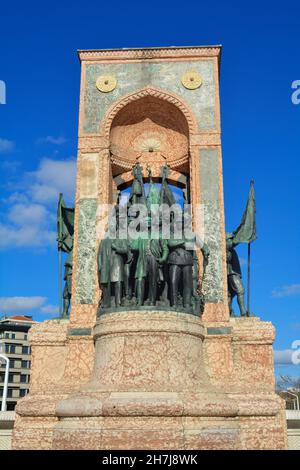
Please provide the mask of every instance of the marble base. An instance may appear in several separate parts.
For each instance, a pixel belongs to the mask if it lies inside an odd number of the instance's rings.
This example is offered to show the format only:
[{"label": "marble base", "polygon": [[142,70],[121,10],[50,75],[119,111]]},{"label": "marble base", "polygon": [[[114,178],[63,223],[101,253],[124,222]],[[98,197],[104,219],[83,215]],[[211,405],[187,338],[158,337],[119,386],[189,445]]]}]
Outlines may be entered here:
[{"label": "marble base", "polygon": [[[283,401],[274,393],[274,377],[272,359],[272,345],[274,330],[270,323],[262,322],[257,318],[240,319],[235,318],[221,324],[205,323],[195,316],[172,311],[164,312],[137,311],[106,314],[99,318],[90,336],[74,336],[74,328],[69,328],[67,322],[48,324],[47,345],[42,346],[39,334],[35,333],[33,344],[33,384],[29,395],[19,402],[13,440],[13,449],[211,449],[286,449],[286,428]],[[44,382],[46,371],[40,371],[37,379],[37,366],[47,346],[48,367],[59,366],[60,375],[55,383]],[[57,354],[51,358],[51,340],[53,351],[58,352],[54,337],[59,338],[61,358],[60,362]],[[84,376],[79,379],[78,368]],[[84,370],[84,362],[89,370]]]}]

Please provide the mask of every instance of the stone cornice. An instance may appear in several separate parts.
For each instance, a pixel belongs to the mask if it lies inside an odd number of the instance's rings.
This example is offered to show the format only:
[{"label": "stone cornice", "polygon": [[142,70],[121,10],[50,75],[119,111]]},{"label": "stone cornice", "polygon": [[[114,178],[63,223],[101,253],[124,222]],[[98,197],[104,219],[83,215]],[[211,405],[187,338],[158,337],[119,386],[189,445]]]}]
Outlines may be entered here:
[{"label": "stone cornice", "polygon": [[216,57],[220,60],[222,45],[217,45],[215,46],[198,46],[176,47],[136,48],[120,49],[96,50],[78,50],[78,54],[80,61],[96,61],[117,60],[140,60],[163,59],[196,58],[209,57]]}]

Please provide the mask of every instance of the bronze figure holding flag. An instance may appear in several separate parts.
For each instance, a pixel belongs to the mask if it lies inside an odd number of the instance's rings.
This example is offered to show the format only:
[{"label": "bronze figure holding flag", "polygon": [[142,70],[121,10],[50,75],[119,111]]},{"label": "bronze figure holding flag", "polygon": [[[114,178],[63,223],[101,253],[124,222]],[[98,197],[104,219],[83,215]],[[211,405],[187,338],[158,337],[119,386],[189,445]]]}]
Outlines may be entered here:
[{"label": "bronze figure holding flag", "polygon": [[[72,265],[73,263],[72,258],[73,246],[74,224],[74,208],[70,208],[65,205],[62,193],[60,193],[59,197],[57,213],[57,237],[59,256],[59,316],[63,318],[68,317],[69,313],[71,299],[72,279]],[[62,294],[62,259],[61,254],[62,252],[69,253],[65,262],[65,272],[64,274],[65,286]],[[63,301],[63,311],[62,308],[62,299]]]},{"label": "bronze figure holding flag", "polygon": [[[246,208],[243,214],[241,223],[237,229],[232,233],[226,233],[226,244],[227,266],[228,290],[228,302],[230,315],[233,316],[232,302],[234,297],[237,296],[237,300],[239,307],[241,316],[250,316],[250,244],[257,238],[256,233],[256,222],[255,218],[256,208],[254,192],[254,181],[251,179],[249,195]],[[240,243],[248,243],[248,278],[247,301],[247,310],[245,309],[244,300],[244,288],[242,280],[242,274],[239,259],[235,247]]]},{"label": "bronze figure holding flag", "polygon": [[242,280],[242,276],[239,259],[236,250],[233,248],[238,244],[234,242],[234,234],[230,233],[226,233],[226,248],[227,268],[228,290],[228,301],[230,316],[234,316],[234,312],[232,306],[233,297],[237,296],[237,300],[239,307],[241,316],[246,316],[248,312],[246,313],[244,302],[244,288]]}]

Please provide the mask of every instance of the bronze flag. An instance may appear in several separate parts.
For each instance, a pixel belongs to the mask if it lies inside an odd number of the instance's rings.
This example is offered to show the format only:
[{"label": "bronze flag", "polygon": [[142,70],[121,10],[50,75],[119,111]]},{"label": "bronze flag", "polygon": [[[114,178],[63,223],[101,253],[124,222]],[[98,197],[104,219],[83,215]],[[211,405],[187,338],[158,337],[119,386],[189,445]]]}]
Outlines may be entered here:
[{"label": "bronze flag", "polygon": [[66,206],[63,198],[63,194],[60,192],[59,197],[57,213],[57,234],[58,250],[68,253],[72,250],[73,245],[73,241],[72,239],[74,231],[74,208],[70,208]]},{"label": "bronze flag", "polygon": [[233,233],[234,236],[233,239],[234,244],[245,243],[250,243],[257,238],[256,231],[256,221],[255,219],[256,207],[254,191],[254,183],[252,179],[250,183],[250,188],[249,195],[246,208],[243,215],[242,220],[239,226]]}]

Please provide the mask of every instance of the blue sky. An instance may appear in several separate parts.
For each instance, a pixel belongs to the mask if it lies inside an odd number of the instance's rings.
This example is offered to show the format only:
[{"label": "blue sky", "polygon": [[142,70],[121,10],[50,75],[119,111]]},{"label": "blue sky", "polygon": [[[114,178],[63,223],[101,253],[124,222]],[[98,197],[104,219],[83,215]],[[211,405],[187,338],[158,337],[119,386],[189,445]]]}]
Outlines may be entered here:
[{"label": "blue sky", "polygon": [[[293,1],[285,5],[272,2],[216,2],[191,1],[187,3],[153,1],[149,4],[140,2],[52,2],[48,4],[28,1],[2,4],[0,14],[0,79],[6,83],[6,105],[0,105],[1,220],[0,224],[1,274],[1,313],[33,313],[35,318],[40,320],[53,317],[57,303],[57,255],[55,241],[55,212],[58,192],[62,190],[68,203],[73,204],[80,72],[76,49],[100,48],[222,44],[221,83],[221,106],[226,228],[230,231],[237,227],[246,203],[250,177],[255,179],[258,239],[252,246],[252,311],[265,320],[271,320],[277,328],[276,348],[279,362],[288,359],[292,342],[300,338],[300,216],[299,212],[300,174],[300,105],[291,104],[292,82],[300,79],[300,52],[299,47],[300,5]],[[278,366],[277,372],[299,375],[300,366]],[[246,259],[246,245],[238,249],[242,261]]]}]

